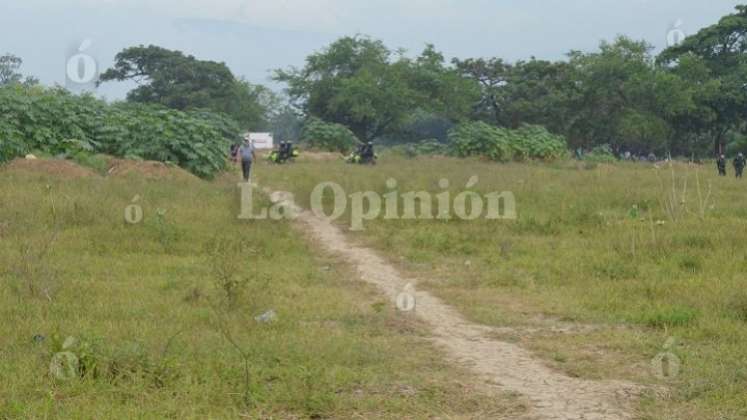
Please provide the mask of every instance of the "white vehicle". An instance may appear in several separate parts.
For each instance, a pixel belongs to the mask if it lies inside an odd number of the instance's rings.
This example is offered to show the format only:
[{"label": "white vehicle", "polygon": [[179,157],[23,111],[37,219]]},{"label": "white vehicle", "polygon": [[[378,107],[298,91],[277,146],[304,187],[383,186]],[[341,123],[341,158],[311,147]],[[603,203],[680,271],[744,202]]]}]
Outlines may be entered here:
[{"label": "white vehicle", "polygon": [[274,148],[274,139],[272,133],[246,133],[244,136],[245,139],[250,139],[253,143],[256,149],[261,150],[270,150]]}]

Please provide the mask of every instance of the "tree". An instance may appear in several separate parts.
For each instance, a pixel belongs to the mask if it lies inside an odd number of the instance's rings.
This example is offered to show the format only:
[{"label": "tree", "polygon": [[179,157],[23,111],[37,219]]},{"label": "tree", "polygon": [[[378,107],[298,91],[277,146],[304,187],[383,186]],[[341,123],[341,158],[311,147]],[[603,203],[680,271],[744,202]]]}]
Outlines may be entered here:
[{"label": "tree", "polygon": [[344,153],[346,153],[356,145],[361,142],[350,129],[343,125],[335,123],[327,123],[317,118],[311,117],[306,122],[301,132],[301,140],[313,148]]},{"label": "tree", "polygon": [[568,137],[574,147],[588,147],[606,144],[616,151],[630,151],[638,154],[671,152],[678,141],[672,126],[673,121],[691,112],[694,106],[694,89],[677,75],[667,73],[656,67],[651,53],[652,47],[644,41],[635,41],[625,37],[619,37],[613,43],[603,42],[598,52],[586,54],[572,51],[569,63],[573,71],[573,82],[578,92],[567,106],[574,111],[574,117],[568,129]]},{"label": "tree", "polygon": [[266,128],[268,111],[266,107],[271,103],[271,92],[262,86],[255,86],[242,79],[236,79],[225,63],[199,60],[192,56],[188,56],[179,51],[174,51],[152,45],[147,47],[142,46],[127,48],[116,55],[114,67],[101,74],[100,82],[133,80],[139,86],[128,93],[127,99],[132,102],[160,104],[177,110],[204,109],[225,113],[231,116],[245,128]]},{"label": "tree", "polygon": [[225,111],[237,120],[241,122],[244,128],[249,128],[255,131],[262,131],[271,130],[273,115],[277,113],[281,106],[280,100],[276,94],[265,86],[253,84],[241,78],[237,80],[235,84],[236,94],[236,101],[226,104]]},{"label": "tree", "polygon": [[713,142],[716,154],[723,152],[727,133],[731,130],[742,130],[747,113],[747,51],[747,5],[736,6],[736,13],[725,16],[716,24],[702,29],[698,33],[687,38],[679,45],[671,47],[662,52],[657,60],[659,64],[677,74],[687,77],[693,86],[698,86],[702,92],[698,97],[698,118],[694,123],[683,121],[683,128],[696,129],[701,133],[707,133]]},{"label": "tree", "polygon": [[286,105],[279,108],[271,117],[271,128],[275,139],[296,142],[300,140],[301,136],[301,131],[304,125],[303,119],[294,108],[289,105]]},{"label": "tree", "polygon": [[474,117],[507,128],[517,128],[524,124],[537,124],[546,126],[557,132],[564,131],[568,120],[567,103],[574,92],[568,64],[563,62],[552,62],[533,58],[528,61],[519,61],[514,64],[507,63],[499,58],[479,59],[453,60],[463,77],[474,81],[481,86],[480,100],[474,110]]},{"label": "tree", "polygon": [[465,119],[471,114],[472,106],[479,97],[479,89],[472,81],[462,78],[457,71],[444,65],[444,57],[431,45],[427,45],[423,53],[414,60],[405,57],[402,50],[393,53],[381,41],[361,36],[340,38],[322,51],[308,56],[304,68],[277,69],[273,79],[287,84],[287,92],[295,106],[306,115],[346,126],[360,139],[371,140],[387,135],[399,138],[404,127],[412,122],[413,116],[424,111],[439,117],[457,121]]},{"label": "tree", "polygon": [[747,50],[747,5],[736,6],[737,13],[725,16],[716,24],[702,29],[696,34],[686,38],[681,44],[668,48],[660,54],[658,61],[663,64],[675,64],[684,55],[691,53],[703,58],[713,72],[719,75],[732,73],[744,63]]},{"label": "tree", "polygon": [[[663,108],[669,108],[670,104],[659,104],[666,99],[661,91],[667,84],[658,82],[648,44],[621,37],[611,43],[603,42],[598,52],[590,53],[570,52],[568,61],[551,62],[534,58],[510,64],[499,58],[453,60],[463,75],[478,82],[481,87],[481,99],[475,110],[475,117],[501,127],[516,129],[525,124],[544,126],[553,132],[568,137],[572,146],[590,148],[605,143],[615,148],[647,153],[652,150],[662,151],[667,148],[667,140],[670,134],[668,122],[658,113]],[[680,104],[679,97],[675,103]]]},{"label": "tree", "polygon": [[481,96],[479,101],[475,106],[475,112],[476,116],[489,120],[496,125],[505,125],[502,117],[506,106],[505,88],[508,83],[510,69],[510,65],[506,63],[500,58],[495,58],[487,59],[480,58],[476,59],[468,59],[464,60],[454,59],[453,63],[463,77],[476,81],[480,87]]},{"label": "tree", "polygon": [[461,75],[457,68],[447,65],[444,56],[429,43],[422,53],[412,60],[401,55],[399,64],[404,68],[402,75],[415,96],[416,107],[409,111],[403,123],[394,130],[390,130],[384,139],[387,143],[395,144],[419,142],[425,140],[437,140],[445,143],[448,139],[448,131],[456,124],[471,119],[475,105],[480,99],[480,87],[476,82]]},{"label": "tree", "polygon": [[28,76],[24,79],[23,75],[17,71],[22,67],[23,61],[21,58],[11,54],[6,54],[0,57],[0,86],[4,86],[17,83],[22,83],[26,85],[33,85],[38,83],[38,79],[31,76]]},{"label": "tree", "polygon": [[463,76],[480,83],[481,89],[481,98],[475,110],[475,117],[499,126],[516,129],[523,124],[543,125],[556,132],[564,132],[570,119],[568,103],[576,92],[571,75],[571,69],[567,62],[553,62],[535,59],[509,64],[498,58],[486,59],[453,60]]},{"label": "tree", "polygon": [[509,68],[509,75],[504,94],[505,105],[503,109],[501,120],[505,126],[515,129],[525,124],[541,125],[557,133],[564,133],[573,119],[574,109],[568,105],[576,100],[579,93],[571,66],[565,62],[552,62],[533,58],[528,61],[519,61]]},{"label": "tree", "polygon": [[482,96],[475,109],[474,118],[502,127],[516,129],[525,124],[545,126],[553,133],[565,135],[573,147],[591,148],[608,144],[613,150],[647,154],[652,151],[662,153],[673,150],[685,153],[689,143],[673,129],[674,123],[697,114],[693,98],[699,92],[679,75],[666,72],[655,66],[651,46],[644,42],[621,37],[612,42],[602,42],[598,51],[590,53],[570,52],[567,61],[552,62],[533,58],[511,64],[499,58],[453,60],[463,76],[479,83]]},{"label": "tree", "polygon": [[288,84],[287,92],[294,104],[307,115],[319,118],[327,122],[341,124],[350,128],[359,139],[372,140],[400,127],[406,120],[408,113],[418,105],[418,94],[406,83],[410,62],[401,58],[392,61],[392,52],[380,41],[360,36],[341,38],[322,51],[308,56],[303,69],[275,70],[274,80]]},{"label": "tree", "polygon": [[434,45],[428,44],[422,53],[413,61],[405,60],[409,63],[408,78],[408,85],[420,95],[419,106],[421,113],[431,114],[433,118],[457,122],[468,120],[472,115],[475,104],[480,101],[481,93],[480,86],[476,81],[464,77],[456,66],[446,66],[443,54],[436,50]]},{"label": "tree", "polygon": [[14,83],[19,83],[22,79],[23,76],[18,72],[22,64],[22,59],[11,54],[6,54],[0,58],[0,85],[6,85]]}]

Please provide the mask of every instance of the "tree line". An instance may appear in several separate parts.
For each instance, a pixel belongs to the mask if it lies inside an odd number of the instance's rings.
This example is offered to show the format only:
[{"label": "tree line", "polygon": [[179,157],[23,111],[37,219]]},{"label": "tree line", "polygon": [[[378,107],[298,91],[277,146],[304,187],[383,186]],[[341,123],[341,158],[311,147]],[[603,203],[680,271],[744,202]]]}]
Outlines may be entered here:
[{"label": "tree line", "polygon": [[[234,75],[225,63],[207,61],[152,45],[127,48],[116,55],[113,67],[102,74],[98,83],[131,80],[139,85],[127,94],[127,102],[147,104],[182,111],[206,110],[227,115],[241,128],[256,131],[272,130],[282,140],[305,140],[330,149],[344,149],[356,141],[375,141],[388,144],[435,143],[446,144],[456,138],[477,148],[476,139],[465,139],[465,133],[480,133],[498,144],[512,138],[524,138],[522,133],[539,133],[538,125],[550,133],[541,135],[547,150],[556,150],[556,140],[562,138],[570,149],[604,149],[619,153],[706,157],[725,152],[747,151],[745,119],[747,115],[747,61],[745,57],[747,25],[747,6],[739,5],[734,12],[656,55],[651,44],[623,36],[601,43],[595,52],[570,51],[564,60],[551,61],[534,58],[511,63],[499,58],[455,58],[447,61],[434,45],[427,45],[419,55],[410,58],[405,51],[391,49],[381,41],[363,35],[342,37],[323,49],[309,55],[302,66],[274,70],[273,79],[286,85],[284,98],[264,86],[254,84]],[[17,72],[22,60],[9,54],[0,59],[0,85],[38,83],[34,78],[24,78]]]},{"label": "tree line", "polygon": [[392,51],[380,41],[363,36],[345,37],[307,58],[304,67],[276,70],[274,79],[287,84],[287,92],[294,106],[303,114],[348,127],[360,139],[398,143],[434,138],[446,142],[449,128],[461,123],[479,121],[499,128],[518,129],[525,125],[539,125],[566,138],[569,147],[591,150],[602,145],[618,153],[672,155],[705,157],[731,149],[745,150],[745,118],[747,114],[747,61],[745,57],[747,25],[747,6],[737,6],[735,12],[655,56],[649,43],[621,36],[610,42],[602,42],[596,52],[570,51],[564,60],[550,61],[533,58],[510,63],[500,58],[455,58],[448,63],[432,44],[415,58],[407,58],[402,51]]}]

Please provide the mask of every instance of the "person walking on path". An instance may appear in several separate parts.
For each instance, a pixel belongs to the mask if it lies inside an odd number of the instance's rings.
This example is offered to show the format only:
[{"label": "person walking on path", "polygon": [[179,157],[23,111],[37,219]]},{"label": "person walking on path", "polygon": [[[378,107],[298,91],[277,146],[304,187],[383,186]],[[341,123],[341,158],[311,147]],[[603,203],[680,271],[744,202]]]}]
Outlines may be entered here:
[{"label": "person walking on path", "polygon": [[245,182],[249,182],[251,174],[251,169],[253,161],[256,157],[255,153],[255,149],[250,139],[245,139],[244,143],[241,146],[238,151],[237,156],[241,163],[243,178]]}]

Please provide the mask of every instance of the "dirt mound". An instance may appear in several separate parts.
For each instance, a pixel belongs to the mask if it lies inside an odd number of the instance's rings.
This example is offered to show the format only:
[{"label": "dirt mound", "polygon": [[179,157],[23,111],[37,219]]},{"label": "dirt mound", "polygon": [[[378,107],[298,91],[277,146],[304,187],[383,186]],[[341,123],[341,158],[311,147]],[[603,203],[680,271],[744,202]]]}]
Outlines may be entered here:
[{"label": "dirt mound", "polygon": [[52,176],[56,178],[67,179],[75,179],[100,176],[93,171],[93,170],[80,166],[73,162],[67,160],[57,159],[34,159],[30,160],[24,159],[15,159],[1,169],[5,172],[23,172],[46,175]]},{"label": "dirt mound", "polygon": [[140,161],[116,159],[113,158],[108,161],[108,166],[107,175],[116,177],[121,176],[128,176],[133,174],[140,175],[146,178],[153,179],[189,179],[196,180],[198,178],[187,171],[177,167],[171,166],[161,162],[153,161]]}]

